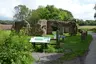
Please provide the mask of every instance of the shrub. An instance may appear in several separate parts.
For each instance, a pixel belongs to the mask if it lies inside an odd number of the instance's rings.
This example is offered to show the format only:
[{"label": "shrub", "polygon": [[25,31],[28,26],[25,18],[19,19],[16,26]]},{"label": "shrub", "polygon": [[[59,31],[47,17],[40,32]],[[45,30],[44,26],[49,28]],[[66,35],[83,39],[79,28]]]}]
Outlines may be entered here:
[{"label": "shrub", "polygon": [[10,33],[0,30],[0,44],[3,44],[4,42],[8,37]]},{"label": "shrub", "polygon": [[43,51],[50,53],[51,52],[52,53],[56,52],[56,49],[50,45],[49,44],[48,49],[46,49]]},{"label": "shrub", "polygon": [[30,40],[28,40],[28,36],[22,36],[18,35],[20,36],[16,35],[11,35],[7,37],[6,36],[5,38],[6,34],[0,34],[4,36],[2,36],[2,41],[1,39],[0,43],[2,42],[4,43],[0,44],[0,62],[2,64],[32,64],[33,59],[31,55],[32,47],[31,43],[27,42]]}]

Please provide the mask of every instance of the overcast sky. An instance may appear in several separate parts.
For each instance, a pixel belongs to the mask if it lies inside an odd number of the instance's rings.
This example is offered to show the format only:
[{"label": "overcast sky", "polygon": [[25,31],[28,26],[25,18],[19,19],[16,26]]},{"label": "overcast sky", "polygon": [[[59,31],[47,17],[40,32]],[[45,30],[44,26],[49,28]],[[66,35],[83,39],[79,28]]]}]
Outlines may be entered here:
[{"label": "overcast sky", "polygon": [[69,10],[71,13],[72,11],[72,13],[75,19],[76,18],[85,20],[89,19],[87,20],[94,20],[94,16],[95,10],[93,9],[95,4],[96,4],[96,0],[0,0],[0,19],[12,19],[14,14],[14,7],[20,4],[26,5],[27,7],[31,9],[35,9],[39,7],[37,6],[43,5],[44,6],[49,5],[53,5],[58,8],[63,8],[61,9]]}]

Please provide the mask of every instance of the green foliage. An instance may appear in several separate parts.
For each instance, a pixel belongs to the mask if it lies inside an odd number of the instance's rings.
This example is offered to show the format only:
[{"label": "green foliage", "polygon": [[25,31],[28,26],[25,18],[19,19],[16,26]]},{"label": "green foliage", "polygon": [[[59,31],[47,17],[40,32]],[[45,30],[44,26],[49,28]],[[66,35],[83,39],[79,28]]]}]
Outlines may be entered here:
[{"label": "green foliage", "polygon": [[7,32],[0,30],[0,44],[3,44],[4,42],[8,37],[10,33],[9,31],[5,31]]},{"label": "green foliage", "polygon": [[5,20],[0,20],[0,24],[8,24],[6,25],[10,24],[13,24],[14,22],[13,21]]},{"label": "green foliage", "polygon": [[96,34],[96,28],[94,28],[90,29],[91,32],[95,32]]},{"label": "green foliage", "polygon": [[73,16],[71,12],[66,10],[60,9],[59,8],[60,12],[60,16],[61,20],[65,21],[73,19]]},{"label": "green foliage", "polygon": [[39,12],[35,10],[32,10],[32,12],[28,18],[28,20],[31,25],[32,26],[33,26],[37,23],[40,18],[38,14],[39,14]]},{"label": "green foliage", "polygon": [[[34,15],[33,17],[35,16],[36,17],[35,15],[38,15],[39,16],[38,18],[40,18],[40,19],[47,19],[47,20],[54,19],[54,20],[62,20],[63,22],[64,20],[68,20],[74,17],[73,16],[72,13],[66,10],[63,10],[63,9],[59,9],[53,6],[53,5],[47,5],[46,7],[40,6],[38,7],[38,9],[32,11],[35,11],[35,12],[32,12]],[[37,13],[36,12],[37,12]]]},{"label": "green foliage", "polygon": [[15,9],[14,20],[19,21],[21,21],[28,18],[30,16],[31,10],[24,5],[17,5],[19,6],[15,6],[14,9]]},{"label": "green foliage", "polygon": [[[83,56],[88,50],[89,44],[90,44],[92,40],[92,36],[90,35],[88,35],[86,40],[82,41],[79,33],[75,36],[70,36],[67,34],[66,33],[66,38],[64,39],[65,40],[60,43],[60,48],[58,49],[56,49],[56,45],[48,45],[48,49],[43,49],[44,52],[48,53],[52,52],[50,53],[55,53],[53,52],[58,53],[64,53],[64,56],[59,59],[66,60],[70,60],[80,56]],[[56,44],[56,41],[51,40],[50,44]],[[48,35],[48,36],[53,37],[52,35]],[[37,44],[37,46],[38,46],[38,45]],[[39,47],[40,49],[40,46]],[[34,49],[34,51],[35,51],[35,50]]]},{"label": "green foliage", "polygon": [[[56,44],[56,40],[54,41],[55,40],[51,40],[50,44],[48,45],[48,49],[42,49],[40,45],[36,45],[36,49],[35,47],[34,51],[40,52],[41,50],[47,53],[64,53],[64,56],[60,58],[66,60],[70,60],[76,58],[76,57],[84,55],[85,53],[88,49],[89,45],[92,40],[92,36],[90,35],[88,35],[86,40],[82,41],[81,38],[81,37],[79,33],[75,36],[71,36],[67,33],[65,34],[66,36],[66,38],[64,39],[65,40],[60,43],[60,48],[58,49],[57,50],[56,45],[50,45],[52,44]],[[46,35],[49,37],[53,38],[53,35]],[[61,38],[60,40],[62,40]]]},{"label": "green foliage", "polygon": [[[95,12],[94,17],[96,20],[96,14]],[[95,3],[94,9],[96,10],[96,5]]]},{"label": "green foliage", "polygon": [[96,27],[96,26],[80,26],[78,28],[83,30],[92,31],[90,30],[94,31]]},{"label": "green foliage", "polygon": [[29,40],[28,36],[24,36],[12,35],[7,34],[9,35],[5,35],[8,33],[4,33],[0,32],[0,35],[2,35],[2,40],[0,40],[0,63],[3,64],[32,64],[33,60],[32,56],[31,55],[32,47],[31,43],[28,42]]},{"label": "green foliage", "polygon": [[54,47],[50,45],[49,44],[48,49],[43,50],[48,53],[52,52],[50,53],[52,53],[56,52],[55,45]]},{"label": "green foliage", "polygon": [[25,19],[26,20],[32,25],[30,26],[35,26],[33,25],[37,24],[38,20],[41,19],[54,20],[66,21],[72,19],[73,17],[72,13],[71,12],[67,10],[59,9],[55,7],[52,5],[47,5],[46,7],[42,6],[40,6],[35,10],[31,10],[24,5],[19,5],[14,7],[15,11],[14,18],[15,21],[21,21]]},{"label": "green foliage", "polygon": [[89,25],[93,26],[96,25],[96,21],[94,20],[87,20],[85,21],[81,19],[76,19],[76,23],[80,25],[81,26],[85,25]]},{"label": "green foliage", "polygon": [[80,25],[81,27],[81,25],[85,25],[84,21],[81,19],[76,19],[76,23]]},{"label": "green foliage", "polygon": [[69,37],[67,37],[64,42],[64,46],[65,50],[68,49],[72,51],[72,52],[67,53],[60,59],[69,60],[73,59],[79,56],[83,56],[86,52],[87,50],[88,52],[88,49],[89,45],[92,40],[92,36],[90,35],[88,35],[86,40],[82,41],[81,40],[79,35],[75,36]]}]

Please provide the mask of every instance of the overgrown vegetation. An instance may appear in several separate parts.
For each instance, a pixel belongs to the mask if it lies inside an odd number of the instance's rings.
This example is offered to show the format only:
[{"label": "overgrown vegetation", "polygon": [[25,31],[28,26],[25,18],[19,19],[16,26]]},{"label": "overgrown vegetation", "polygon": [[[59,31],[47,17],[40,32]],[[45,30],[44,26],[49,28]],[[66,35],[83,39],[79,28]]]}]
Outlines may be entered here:
[{"label": "overgrown vegetation", "polygon": [[4,31],[0,31],[0,64],[32,64],[33,60],[32,55],[31,57],[32,47],[31,43],[28,42],[29,40],[28,36],[13,35],[10,34]]}]

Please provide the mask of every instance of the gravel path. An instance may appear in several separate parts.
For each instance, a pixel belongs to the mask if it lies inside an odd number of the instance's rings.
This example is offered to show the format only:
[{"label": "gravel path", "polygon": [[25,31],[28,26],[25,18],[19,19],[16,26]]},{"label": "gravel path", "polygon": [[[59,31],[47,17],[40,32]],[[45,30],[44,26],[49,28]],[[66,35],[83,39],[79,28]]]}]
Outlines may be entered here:
[{"label": "gravel path", "polygon": [[89,51],[87,57],[86,55],[85,64],[96,64],[96,33],[93,33],[92,35],[93,39],[89,47]]},{"label": "gravel path", "polygon": [[33,64],[45,64],[46,62],[46,64],[51,61],[56,60],[65,54],[63,53],[32,53],[32,55],[35,59],[37,61]]},{"label": "gravel path", "polygon": [[48,61],[55,60],[59,58],[65,54],[62,53],[32,53],[32,55],[36,60],[37,61]]},{"label": "gravel path", "polygon": [[32,53],[32,56],[35,58],[36,62],[35,60],[34,64],[83,64],[82,61],[83,59],[84,61],[83,57],[80,58],[79,56],[78,58],[68,61],[60,60],[59,58],[65,54],[63,53]]}]

